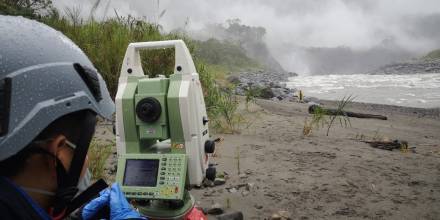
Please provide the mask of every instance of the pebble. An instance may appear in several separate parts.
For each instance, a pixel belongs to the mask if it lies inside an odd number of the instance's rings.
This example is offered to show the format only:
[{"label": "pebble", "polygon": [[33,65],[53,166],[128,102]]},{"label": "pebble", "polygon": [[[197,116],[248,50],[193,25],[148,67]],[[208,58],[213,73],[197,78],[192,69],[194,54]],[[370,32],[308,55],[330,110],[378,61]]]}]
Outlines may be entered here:
[{"label": "pebble", "polygon": [[289,212],[285,211],[279,211],[278,213],[282,218],[283,219],[287,220],[290,219],[291,219],[290,216]]},{"label": "pebble", "polygon": [[242,196],[247,196],[250,192],[246,190],[244,190],[241,192]]},{"label": "pebble", "polygon": [[216,187],[217,186],[222,185],[226,183],[226,180],[223,178],[216,178],[213,183]]},{"label": "pebble", "polygon": [[270,219],[271,220],[281,220],[281,216],[277,214],[273,214]]},{"label": "pebble", "polygon": [[203,186],[206,187],[210,187],[214,186],[214,182],[210,180],[206,179],[204,179],[202,183]]},{"label": "pebble", "polygon": [[238,177],[243,179],[248,177],[247,176],[245,173],[244,173],[241,174],[237,176],[240,176]]},{"label": "pebble", "polygon": [[206,211],[207,214],[214,215],[219,215],[224,213],[223,207],[218,203],[214,203],[211,208]]},{"label": "pebble", "polygon": [[243,212],[234,211],[236,212],[227,213],[220,215],[216,216],[217,220],[243,220],[244,218],[243,214],[241,213]]},{"label": "pebble", "polygon": [[208,197],[213,196],[215,192],[214,190],[208,190],[204,192],[203,195],[203,196]]},{"label": "pebble", "polygon": [[250,191],[254,188],[255,184],[253,183],[247,183],[246,188],[246,190]]},{"label": "pebble", "polygon": [[278,211],[278,213],[274,213],[271,217],[270,219],[273,220],[291,220],[289,212],[285,211]]}]

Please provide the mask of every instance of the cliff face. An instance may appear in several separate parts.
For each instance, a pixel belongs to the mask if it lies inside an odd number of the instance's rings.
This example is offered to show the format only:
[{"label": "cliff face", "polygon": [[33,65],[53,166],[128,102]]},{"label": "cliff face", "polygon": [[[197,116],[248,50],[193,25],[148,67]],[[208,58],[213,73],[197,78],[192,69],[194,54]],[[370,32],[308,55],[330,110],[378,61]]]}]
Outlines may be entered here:
[{"label": "cliff face", "polygon": [[205,36],[199,36],[206,39],[213,38],[219,40],[225,41],[236,45],[244,49],[245,52],[248,57],[255,60],[259,63],[263,65],[263,68],[269,71],[282,72],[286,72],[279,62],[275,59],[269,50],[265,42],[266,29],[262,27],[257,27],[241,24],[241,21],[238,19],[230,19],[224,24],[216,24],[208,25],[203,32]]},{"label": "cliff face", "polygon": [[286,72],[280,64],[272,55],[264,42],[247,42],[242,45],[245,50],[247,55],[251,58],[256,60],[260,63],[263,64],[266,69],[271,71],[280,72]]}]

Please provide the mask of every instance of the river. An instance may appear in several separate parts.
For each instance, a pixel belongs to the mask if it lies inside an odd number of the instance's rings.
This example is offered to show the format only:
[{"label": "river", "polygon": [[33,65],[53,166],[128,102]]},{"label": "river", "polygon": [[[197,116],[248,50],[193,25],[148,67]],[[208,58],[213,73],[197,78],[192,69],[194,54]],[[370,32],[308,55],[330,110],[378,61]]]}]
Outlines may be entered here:
[{"label": "river", "polygon": [[302,75],[295,77],[289,78],[288,87],[295,88],[302,90],[305,96],[310,96],[330,100],[340,100],[344,97],[351,95],[355,97],[354,101],[361,102],[393,105],[413,107],[429,108],[440,107],[440,73],[431,73],[429,74],[388,75],[373,75],[363,74],[341,75]]}]

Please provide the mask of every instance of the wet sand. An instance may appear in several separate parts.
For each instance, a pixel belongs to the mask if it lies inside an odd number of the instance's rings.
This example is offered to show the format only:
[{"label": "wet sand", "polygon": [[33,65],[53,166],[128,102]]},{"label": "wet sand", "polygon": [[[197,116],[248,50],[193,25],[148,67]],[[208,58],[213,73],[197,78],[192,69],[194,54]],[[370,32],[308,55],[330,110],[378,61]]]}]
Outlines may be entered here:
[{"label": "wet sand", "polygon": [[[437,111],[430,113],[422,109],[414,109],[389,106],[355,103],[346,110],[387,115],[389,120],[361,119],[351,118],[352,128],[342,128],[337,121],[327,137],[325,133],[326,129],[313,130],[310,136],[304,137],[302,132],[305,118],[310,117],[307,111],[308,104],[294,103],[283,103],[264,100],[259,100],[256,105],[252,106],[249,112],[242,110],[252,123],[248,129],[243,129],[240,134],[214,134],[213,137],[223,137],[224,141],[219,145],[216,157],[212,160],[217,164],[217,170],[227,172],[230,177],[225,185],[192,190],[200,205],[207,207],[214,203],[219,203],[226,207],[228,203],[234,209],[243,211],[245,219],[269,219],[272,214],[284,210],[293,219],[440,219],[440,137],[440,122]],[[373,148],[367,144],[359,141],[360,136],[364,139],[395,139],[408,141],[410,147],[415,147],[415,152],[390,151]],[[249,183],[252,187],[237,187],[237,193],[229,188]],[[323,102],[328,106],[334,106],[335,102]],[[240,158],[238,166],[237,154]]]},{"label": "wet sand", "polygon": [[[338,122],[332,127],[329,136],[325,135],[326,129],[313,129],[311,136],[303,136],[304,119],[312,117],[307,113],[308,104],[299,103],[287,103],[259,100],[255,105],[251,105],[248,112],[242,105],[241,112],[249,123],[239,133],[231,134],[212,133],[213,138],[223,137],[224,141],[218,145],[216,155],[211,162],[217,164],[217,172],[226,172],[229,178],[224,185],[191,190],[200,207],[210,207],[215,203],[243,212],[246,219],[270,219],[272,214],[281,211],[292,219],[440,219],[440,121],[437,110],[414,109],[380,105],[355,103],[346,110],[389,116],[388,120],[364,119],[351,118],[352,127],[346,128],[341,127]],[[362,139],[403,140],[408,141],[409,147],[415,147],[415,152],[389,151],[374,148],[358,140]],[[114,178],[111,170],[114,169],[116,155],[109,158],[110,181]],[[98,135],[101,139],[110,138],[107,132],[100,132],[98,128]],[[327,106],[334,106],[335,102],[323,102]]]}]

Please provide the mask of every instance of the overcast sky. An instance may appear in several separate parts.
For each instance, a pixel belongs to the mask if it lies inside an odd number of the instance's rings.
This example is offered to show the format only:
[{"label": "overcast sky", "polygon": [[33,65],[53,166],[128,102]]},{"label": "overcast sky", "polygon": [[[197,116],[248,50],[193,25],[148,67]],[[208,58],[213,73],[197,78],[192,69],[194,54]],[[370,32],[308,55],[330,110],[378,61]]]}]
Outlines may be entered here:
[{"label": "overcast sky", "polygon": [[[288,47],[331,47],[346,46],[358,50],[367,50],[386,41],[411,51],[418,55],[435,48],[440,48],[440,0],[357,0],[313,0],[224,0],[220,1],[206,0],[101,0],[101,6],[95,14],[98,19],[103,17],[105,8],[108,8],[106,16],[114,16],[114,8],[120,14],[125,15],[129,14],[139,17],[144,17],[153,22],[157,21],[157,15],[166,10],[159,22],[167,31],[184,25],[189,20],[188,28],[192,30],[202,29],[206,23],[221,23],[230,18],[239,18],[243,24],[265,27],[267,31],[266,42],[275,55],[281,57],[279,51],[284,50]],[[72,7],[74,3],[85,12],[89,11],[94,0],[52,0],[57,8]]]}]

